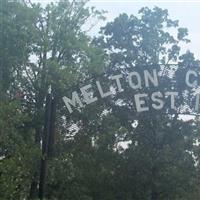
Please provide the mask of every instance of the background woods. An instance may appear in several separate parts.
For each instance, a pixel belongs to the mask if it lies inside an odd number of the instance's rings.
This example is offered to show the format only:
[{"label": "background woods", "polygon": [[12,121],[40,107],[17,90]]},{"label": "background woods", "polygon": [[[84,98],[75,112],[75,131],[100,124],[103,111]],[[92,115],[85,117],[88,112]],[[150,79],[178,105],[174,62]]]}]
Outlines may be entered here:
[{"label": "background woods", "polygon": [[[0,5],[0,199],[5,200],[37,199],[40,169],[40,162],[42,158],[41,145],[43,141],[46,98],[50,84],[56,103],[56,117],[53,154],[48,159],[48,165],[45,189],[45,199],[74,200],[194,200],[200,199],[200,185],[199,146],[200,120],[197,113],[189,109],[194,102],[189,89],[184,83],[183,75],[189,68],[200,74],[200,63],[191,52],[180,53],[181,43],[189,41],[187,37],[188,33],[186,28],[179,27],[179,22],[169,18],[168,11],[157,7],[150,9],[146,7],[140,9],[137,16],[122,14],[101,28],[98,36],[91,37],[89,33],[96,21],[104,20],[105,11],[99,11],[92,7],[87,7],[87,1],[71,1],[65,0],[58,3],[50,3],[45,6],[28,1],[24,2],[1,0]],[[172,89],[179,91],[178,106],[174,110],[169,109],[168,101],[161,111],[151,110],[147,112],[137,113],[133,99],[134,94],[144,92],[151,94],[156,89],[152,87],[134,90],[122,82],[124,92],[101,99],[70,114],[67,111],[62,100],[63,96],[70,96],[72,91],[76,90],[85,83],[93,83],[96,79],[101,81],[105,87],[109,76],[121,73],[125,75],[134,70],[141,72],[146,69],[156,69],[159,73],[160,84],[158,90],[164,92]],[[187,114],[189,112],[197,116],[183,121],[182,113]],[[98,95],[94,89],[94,94]]]}]

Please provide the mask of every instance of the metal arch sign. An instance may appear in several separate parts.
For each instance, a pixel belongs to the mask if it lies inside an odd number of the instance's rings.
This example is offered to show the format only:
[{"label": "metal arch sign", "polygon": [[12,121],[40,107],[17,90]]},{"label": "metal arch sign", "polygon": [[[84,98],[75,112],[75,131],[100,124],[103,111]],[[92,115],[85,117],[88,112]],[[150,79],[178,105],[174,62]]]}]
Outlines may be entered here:
[{"label": "metal arch sign", "polygon": [[[134,90],[138,90],[146,88],[153,87],[158,88],[159,84],[159,75],[156,69],[152,69],[150,70],[143,70],[142,76],[138,71],[133,71],[127,74],[125,78],[123,74],[113,75],[109,77],[113,84],[111,85],[115,85],[114,89],[108,85],[107,90],[103,89],[101,82],[98,80],[96,80],[94,85],[90,84],[85,85],[78,90],[80,91],[73,91],[70,97],[63,96],[63,100],[65,105],[69,113],[71,113],[78,108],[82,108],[86,105],[88,105],[97,101],[99,97],[95,96],[93,90],[94,88],[98,91],[100,98],[105,98],[110,96],[115,95],[124,91],[121,83],[124,79],[127,85],[127,86]],[[146,93],[138,93],[134,95],[135,108],[137,112],[142,112],[150,110],[146,103],[146,99],[150,98],[152,103],[151,105],[153,109],[158,110],[162,109],[164,106],[166,98],[170,101],[170,109],[176,109],[176,99],[179,95],[178,91],[170,90],[172,91],[167,91],[163,93],[159,91],[152,92],[150,96]],[[192,91],[192,89],[200,87],[200,75],[196,71],[192,70],[188,70],[184,75],[184,81],[187,87],[189,87]],[[195,99],[194,104],[193,110],[198,113],[200,109],[200,91],[193,94]]]}]

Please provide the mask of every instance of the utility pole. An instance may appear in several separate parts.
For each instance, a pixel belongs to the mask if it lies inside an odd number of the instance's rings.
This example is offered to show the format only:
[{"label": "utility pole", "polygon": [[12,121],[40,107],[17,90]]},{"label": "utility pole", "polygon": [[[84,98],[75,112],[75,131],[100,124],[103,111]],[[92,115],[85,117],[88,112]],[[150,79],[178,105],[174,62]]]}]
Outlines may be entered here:
[{"label": "utility pole", "polygon": [[51,89],[50,89],[46,97],[45,115],[45,119],[43,135],[42,140],[42,155],[40,169],[39,189],[39,194],[38,196],[40,200],[43,200],[45,196],[45,190],[46,180],[48,165],[48,160],[53,154],[54,139],[55,131],[55,122],[56,108],[56,104],[55,99],[52,94]]}]

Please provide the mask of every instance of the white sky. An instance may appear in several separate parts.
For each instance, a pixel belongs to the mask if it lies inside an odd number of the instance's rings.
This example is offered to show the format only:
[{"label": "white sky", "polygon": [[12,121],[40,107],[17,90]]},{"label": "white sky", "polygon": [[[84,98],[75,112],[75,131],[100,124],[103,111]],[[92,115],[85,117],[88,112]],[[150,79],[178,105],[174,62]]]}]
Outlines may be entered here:
[{"label": "white sky", "polygon": [[[126,1],[118,0],[91,0],[88,5],[94,6],[100,10],[107,10],[108,12],[106,21],[111,21],[121,13],[124,13],[136,15],[139,9],[145,6],[152,8],[156,6],[160,7],[164,9],[168,9],[169,15],[171,19],[175,20],[179,20],[179,26],[188,28],[189,32],[189,38],[192,42],[182,46],[182,52],[184,52],[188,49],[194,53],[196,58],[200,58],[200,4],[200,0],[195,0],[191,1],[185,0],[178,0],[174,1],[170,0],[150,0],[146,1],[142,0],[124,0]],[[93,31],[95,35],[98,31],[100,26],[105,24],[107,22],[99,24]]]},{"label": "white sky", "polygon": [[[169,15],[172,20],[179,20],[179,26],[188,28],[189,32],[189,38],[192,42],[187,44],[182,45],[182,53],[189,49],[190,51],[194,53],[196,58],[200,59],[200,22],[199,24],[200,18],[200,0],[123,0],[90,0],[87,6],[95,6],[99,10],[104,10],[108,11],[107,18],[106,22],[102,22],[97,25],[92,31],[91,34],[95,36],[98,32],[100,27],[101,26],[105,25],[107,21],[111,21],[121,13],[125,13],[129,14],[137,15],[139,9],[145,6],[152,8],[156,6],[160,7],[164,9],[168,9]],[[39,2],[45,4],[48,2],[54,2],[59,0],[32,0],[32,2]]]}]

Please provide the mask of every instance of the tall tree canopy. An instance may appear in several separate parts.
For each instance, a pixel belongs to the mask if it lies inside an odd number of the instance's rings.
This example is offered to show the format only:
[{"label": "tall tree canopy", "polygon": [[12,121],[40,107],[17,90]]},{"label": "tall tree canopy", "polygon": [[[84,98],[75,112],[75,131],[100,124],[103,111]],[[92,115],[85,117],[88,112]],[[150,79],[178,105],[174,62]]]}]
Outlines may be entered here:
[{"label": "tall tree canopy", "polygon": [[[0,82],[0,199],[37,199],[38,193],[40,162],[43,156],[41,152],[41,144],[43,140],[45,109],[45,99],[50,85],[56,101],[56,123],[55,140],[53,157],[48,159],[48,173],[45,190],[46,199],[85,200],[166,200],[170,199],[179,200],[200,199],[199,185],[199,117],[187,121],[181,120],[180,113],[188,111],[195,99],[187,92],[190,88],[185,85],[183,74],[190,68],[200,74],[200,63],[190,51],[180,55],[181,42],[189,42],[187,29],[179,27],[178,21],[169,19],[168,11],[157,7],[150,9],[146,7],[141,9],[137,16],[122,14],[102,28],[98,37],[91,38],[85,27],[90,31],[91,20],[104,20],[104,11],[98,11],[94,8],[89,8],[86,1],[70,1],[66,0],[41,6],[30,1],[21,3],[2,0],[0,8]],[[121,73],[125,76],[132,71],[141,72],[155,68],[159,73],[159,91],[164,92],[170,90],[179,90],[178,105],[176,109],[169,109],[169,98],[162,110],[157,111],[150,108],[148,112],[137,113],[134,101],[134,95],[138,93],[146,93],[151,94],[155,91],[155,87],[143,88],[133,90],[122,81],[123,92],[101,99],[70,114],[67,111],[62,100],[62,96],[70,96],[72,92],[87,83],[93,84],[96,80],[100,80],[104,88],[109,80],[109,76]],[[98,91],[94,89],[93,93],[99,97]]]}]

